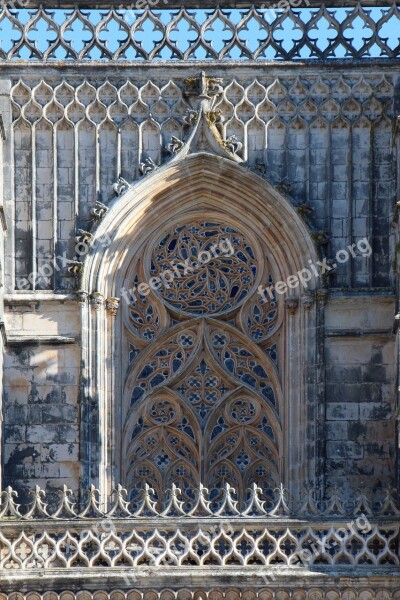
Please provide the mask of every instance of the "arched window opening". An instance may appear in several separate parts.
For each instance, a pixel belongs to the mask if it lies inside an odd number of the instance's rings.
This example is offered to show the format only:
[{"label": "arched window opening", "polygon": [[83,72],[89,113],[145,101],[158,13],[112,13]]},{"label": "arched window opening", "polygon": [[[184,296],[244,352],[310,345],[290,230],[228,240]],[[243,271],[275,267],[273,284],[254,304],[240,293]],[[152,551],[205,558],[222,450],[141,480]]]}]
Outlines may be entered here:
[{"label": "arched window opening", "polygon": [[173,482],[180,487],[187,501],[193,500],[193,489],[201,482],[211,490],[212,498],[228,482],[236,489],[241,500],[245,498],[249,487],[256,482],[268,496],[281,480],[281,388],[279,371],[282,312],[281,302],[272,294],[268,302],[263,302],[257,290],[259,283],[274,280],[271,266],[267,258],[269,250],[257,235],[210,212],[207,218],[194,214],[160,230],[147,241],[129,269],[129,302],[124,306],[123,317],[127,370],[124,387],[123,436],[121,454],[122,476],[134,502],[139,490],[148,482],[160,499]]}]

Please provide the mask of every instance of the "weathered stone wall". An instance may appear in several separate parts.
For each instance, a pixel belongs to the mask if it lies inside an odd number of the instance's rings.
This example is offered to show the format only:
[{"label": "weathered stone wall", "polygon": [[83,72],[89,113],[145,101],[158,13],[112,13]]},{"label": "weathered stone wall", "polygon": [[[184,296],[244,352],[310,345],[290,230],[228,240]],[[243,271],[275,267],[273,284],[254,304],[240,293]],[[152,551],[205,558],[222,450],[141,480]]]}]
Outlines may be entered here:
[{"label": "weathered stone wall", "polygon": [[[390,214],[395,201],[395,165],[393,159],[393,124],[396,77],[390,73],[331,70],[320,75],[311,69],[300,73],[290,68],[283,72],[275,67],[268,74],[228,72],[225,77],[224,92],[216,105],[222,116],[221,127],[225,136],[235,135],[243,145],[241,155],[250,167],[265,170],[268,178],[288,194],[295,205],[308,204],[312,211],[309,217],[316,231],[323,231],[327,238],[324,253],[329,256],[366,236],[374,252],[370,258],[357,257],[340,267],[333,277],[334,286],[363,288],[389,286],[391,282],[390,259]],[[185,76],[198,73],[194,72],[138,75],[133,71],[125,76],[93,76],[92,72],[66,78],[27,77],[12,80],[13,137],[15,172],[15,247],[9,246],[10,261],[15,262],[15,280],[8,279],[8,289],[73,289],[73,279],[62,269],[40,276],[40,268],[52,257],[65,252],[70,259],[74,257],[74,232],[77,227],[90,228],[90,211],[97,199],[107,204],[114,195],[112,185],[120,174],[130,183],[140,175],[139,164],[149,157],[158,165],[169,157],[166,147],[172,136],[182,137],[187,130],[184,119],[191,103],[183,93]],[[34,281],[25,281],[32,272]]]},{"label": "weathered stone wall", "polygon": [[[77,281],[66,270],[65,260],[54,261],[58,254],[75,259],[75,236],[78,228],[89,229],[96,199],[107,204],[114,195],[113,184],[120,174],[131,183],[140,176],[140,163],[151,157],[158,166],[170,157],[165,149],[172,136],[183,137],[188,130],[184,118],[191,105],[182,92],[186,75],[197,75],[197,68],[159,70],[156,75],[150,70],[104,71],[99,75],[87,68],[81,75],[63,76],[53,70],[43,77],[28,71],[22,78],[10,72],[10,78],[12,114],[5,151],[15,172],[12,182],[6,176],[6,213],[9,225],[5,273],[7,294],[5,322],[8,339],[4,368],[4,451],[5,481],[25,491],[37,482],[43,487],[79,486],[80,465],[85,441],[80,426],[81,374],[79,338],[81,329],[79,306],[73,293]],[[321,254],[328,257],[365,237],[370,241],[372,256],[352,258],[322,284],[331,289],[326,306],[324,355],[326,380],[320,407],[327,484],[334,483],[354,488],[364,481],[377,492],[395,481],[395,351],[392,327],[395,311],[392,265],[393,251],[391,219],[396,198],[394,143],[395,92],[399,76],[391,71],[345,69],[296,69],[292,67],[250,70],[225,67],[223,73],[213,65],[209,72],[224,76],[224,92],[217,104],[225,121],[220,125],[225,137],[234,134],[243,144],[241,155],[248,167],[264,175],[297,207],[305,204],[312,209],[307,219],[311,233],[319,240]],[[40,275],[41,267],[53,263],[53,273]]]},{"label": "weathered stone wall", "polygon": [[80,348],[73,341],[79,330],[79,318],[75,303],[58,304],[53,302],[18,306],[11,309],[7,316],[7,325],[10,336],[4,363],[4,484],[16,486],[24,499],[30,487],[36,484],[51,491],[66,485],[75,490],[79,488],[80,468],[79,461],[80,427],[79,400],[80,368]]},{"label": "weathered stone wall", "polygon": [[395,481],[396,436],[395,425],[396,395],[395,376],[395,348],[392,330],[394,303],[392,298],[376,297],[332,298],[328,303],[326,313],[326,333],[325,348],[326,370],[326,468],[327,482],[337,484],[349,491],[359,489],[363,483],[375,492],[383,491]]}]

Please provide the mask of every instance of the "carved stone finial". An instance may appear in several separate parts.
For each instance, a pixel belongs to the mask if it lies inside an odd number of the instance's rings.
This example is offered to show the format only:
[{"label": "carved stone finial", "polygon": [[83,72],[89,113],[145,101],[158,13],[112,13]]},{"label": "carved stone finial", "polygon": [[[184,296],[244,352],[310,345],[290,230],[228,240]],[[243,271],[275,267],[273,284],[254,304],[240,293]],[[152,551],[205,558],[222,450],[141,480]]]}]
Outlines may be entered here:
[{"label": "carved stone finial", "polygon": [[222,501],[219,509],[214,513],[218,515],[230,516],[234,515],[239,514],[238,507],[238,501],[234,499],[235,489],[226,481],[224,488],[220,491],[222,491]]},{"label": "carved stone finial", "polygon": [[277,191],[283,194],[289,194],[292,188],[292,185],[287,177],[286,177],[278,181],[275,185],[275,189],[276,187]]},{"label": "carved stone finial", "polygon": [[187,125],[191,126],[195,125],[196,122],[198,118],[198,111],[188,109],[183,117],[183,122]]},{"label": "carved stone finial", "polygon": [[98,311],[104,306],[105,302],[104,296],[99,292],[93,292],[91,296],[91,303],[95,310]]},{"label": "carved stone finial", "polygon": [[13,500],[18,498],[18,493],[13,490],[11,486],[7,486],[5,490],[1,494],[2,500],[0,508],[0,518],[5,516],[22,517],[19,511],[20,505]]},{"label": "carved stone finial", "polygon": [[267,514],[265,508],[265,501],[261,499],[262,490],[254,481],[252,485],[249,489],[249,501],[248,505],[242,514],[252,516],[264,516]]},{"label": "carved stone finial", "polygon": [[306,218],[310,216],[310,214],[315,210],[307,203],[303,203],[296,207],[297,214],[298,213],[301,217]]},{"label": "carved stone finial", "polygon": [[68,488],[68,486],[64,484],[62,490],[59,490],[60,496],[60,502],[58,505],[57,509],[51,516],[55,519],[62,517],[77,517],[77,513],[75,511],[73,499],[73,494],[72,490]]},{"label": "carved stone finial", "polygon": [[227,139],[223,141],[223,145],[227,150],[233,154],[237,154],[241,150],[243,145],[241,142],[237,141],[237,139],[236,135],[232,135],[227,138]]},{"label": "carved stone finial", "polygon": [[317,245],[320,246],[324,246],[328,244],[330,239],[329,237],[325,231],[317,231],[312,234],[312,237]]},{"label": "carved stone finial", "polygon": [[112,516],[117,517],[132,516],[129,508],[130,503],[126,500],[127,494],[127,490],[119,483],[112,492],[112,496],[114,496],[114,502],[108,514],[108,518]]},{"label": "carved stone finial", "polygon": [[89,489],[89,491],[84,509],[79,515],[80,518],[88,517],[89,518],[95,518],[105,516],[100,507],[100,493],[98,489],[92,484]]},{"label": "carved stone finial", "polygon": [[166,146],[166,150],[172,154],[173,155],[174,155],[180,151],[183,147],[184,146],[184,142],[178,138],[174,136],[171,137],[171,142]]},{"label": "carved stone finial", "polygon": [[106,301],[106,307],[111,316],[116,316],[117,314],[120,302],[120,299],[116,297],[108,297]]},{"label": "carved stone finial", "polygon": [[120,175],[117,181],[117,182],[113,184],[113,189],[115,193],[115,194],[119,196],[123,194],[128,190],[130,186],[128,182],[121,176]]},{"label": "carved stone finial", "polygon": [[265,162],[261,161],[262,160],[257,160],[255,163],[254,168],[255,172],[262,176],[264,176],[266,172],[266,166]]},{"label": "carved stone finial", "polygon": [[24,516],[25,519],[28,519],[38,517],[48,517],[49,515],[47,511],[47,505],[44,501],[45,493],[40,487],[36,485],[34,489],[30,493],[31,498],[32,496],[33,501],[28,511]]},{"label": "carved stone finial", "polygon": [[185,86],[185,96],[196,96],[201,99],[212,99],[219,95],[223,92],[223,79],[218,77],[206,76],[204,72],[201,72],[199,76],[186,78],[184,82]]},{"label": "carved stone finial", "polygon": [[145,483],[142,493],[143,498],[137,510],[132,514],[137,517],[149,516],[158,515],[157,508],[156,509],[157,503],[154,499],[155,494],[155,490]]},{"label": "carved stone finial", "polygon": [[280,483],[278,487],[274,490],[277,494],[277,502],[274,508],[270,511],[269,515],[274,516],[289,515],[290,511],[289,507],[287,503],[287,489],[283,487],[283,483]]},{"label": "carved stone finial", "polygon": [[94,236],[93,234],[87,231],[82,229],[78,229],[77,231],[76,240],[77,244],[82,244],[89,245],[93,242]]},{"label": "carved stone finial", "polygon": [[83,272],[83,263],[79,261],[73,260],[69,260],[68,262],[69,264],[67,268],[68,273],[69,273],[77,277]]},{"label": "carved stone finial", "polygon": [[[222,124],[225,120],[222,114],[220,109],[210,111],[206,112],[206,118],[208,125],[212,126],[215,125],[217,126]],[[228,140],[225,141],[228,142]]]},{"label": "carved stone finial", "polygon": [[209,495],[209,491],[207,487],[200,483],[198,488],[196,491],[196,501],[194,506],[188,514],[192,516],[201,516],[213,514],[210,508],[210,500],[206,497]]},{"label": "carved stone finial", "polygon": [[181,489],[177,487],[175,483],[172,483],[170,491],[170,499],[165,509],[161,514],[163,516],[169,516],[173,517],[174,516],[185,515],[183,508],[184,502],[179,498],[182,494]]},{"label": "carved stone finial", "polygon": [[286,308],[287,308],[290,315],[294,315],[295,314],[298,307],[299,302],[297,298],[286,298],[285,302]]},{"label": "carved stone finial", "polygon": [[95,207],[91,209],[90,213],[92,217],[92,219],[96,222],[101,220],[109,210],[107,206],[100,202],[100,201],[96,200]]},{"label": "carved stone finial", "polygon": [[143,163],[140,163],[139,169],[143,176],[147,175],[149,173],[154,171],[158,169],[158,165],[156,165],[151,157],[147,157]]}]

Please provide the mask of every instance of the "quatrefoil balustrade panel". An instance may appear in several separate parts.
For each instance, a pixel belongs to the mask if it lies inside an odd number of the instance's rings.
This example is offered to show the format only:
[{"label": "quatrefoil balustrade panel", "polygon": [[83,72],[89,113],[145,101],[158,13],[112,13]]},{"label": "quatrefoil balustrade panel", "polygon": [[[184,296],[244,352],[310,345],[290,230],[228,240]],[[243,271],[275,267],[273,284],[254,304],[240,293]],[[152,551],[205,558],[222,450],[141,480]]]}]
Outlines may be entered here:
[{"label": "quatrefoil balustrade panel", "polygon": [[225,9],[217,8],[191,10],[186,8],[170,9],[161,5],[155,9],[133,10],[106,8],[102,11],[78,8],[56,8],[16,9],[3,6],[0,15],[2,38],[0,48],[0,60],[37,60],[42,61],[63,60],[138,61],[157,60],[261,60],[266,59],[291,60],[344,59],[348,58],[365,59],[372,57],[399,58],[400,46],[395,32],[399,25],[400,15],[397,2],[380,7],[363,7],[360,2],[348,8],[322,4],[318,7],[305,6],[297,8],[290,6],[286,9],[278,4],[271,7],[252,7],[245,10],[238,8]]}]

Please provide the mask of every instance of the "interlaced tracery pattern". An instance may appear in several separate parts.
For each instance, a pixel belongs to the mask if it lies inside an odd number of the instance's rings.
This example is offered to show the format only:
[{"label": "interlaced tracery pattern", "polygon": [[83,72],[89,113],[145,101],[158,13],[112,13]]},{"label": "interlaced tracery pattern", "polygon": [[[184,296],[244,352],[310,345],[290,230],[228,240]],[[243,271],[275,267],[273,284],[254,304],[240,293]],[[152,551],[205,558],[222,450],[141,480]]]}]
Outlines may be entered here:
[{"label": "interlaced tracery pattern", "polygon": [[[142,294],[137,293],[130,296],[129,311],[129,316],[133,330],[141,337],[150,342],[157,334],[160,328],[160,317],[156,309],[146,296]],[[138,275],[135,275],[134,282],[133,282],[136,289],[139,284],[139,280]]]},{"label": "interlaced tracery pattern", "polygon": [[197,342],[198,332],[196,332],[192,329],[179,330],[177,333],[169,334],[167,339],[163,338],[163,345],[155,348],[151,347],[151,352],[146,358],[144,363],[135,375],[135,386],[131,395],[131,404],[133,404],[142,398],[144,393],[166,384],[175,376],[193,353]]},{"label": "interlaced tracery pattern", "polygon": [[[253,312],[258,296],[255,288],[266,267],[259,259],[262,245],[231,226],[211,218],[205,222],[194,219],[188,223],[178,223],[144,245],[142,257],[136,257],[138,269],[163,282],[147,296],[148,306],[154,306],[154,315],[164,311],[168,314],[164,332],[157,333],[157,341],[147,335],[147,346],[131,360],[126,380],[125,430],[122,454],[126,463],[124,467],[126,485],[133,490],[132,500],[144,483],[151,483],[158,497],[170,484],[178,482],[187,500],[194,502],[190,491],[201,479],[214,490],[214,495],[227,484],[235,485],[242,499],[253,482],[259,484],[268,495],[280,479],[280,461],[279,450],[281,443],[279,408],[280,385],[273,362],[260,341],[250,334],[243,300],[250,298]],[[127,336],[139,337],[136,324],[141,319],[137,301],[126,310]],[[263,338],[274,340],[280,327],[270,332],[263,321],[258,323],[264,330]],[[132,278],[137,285],[138,277],[136,273]],[[136,320],[132,327],[132,313]],[[275,315],[280,311],[276,304]]]},{"label": "interlaced tracery pattern", "polygon": [[143,488],[146,483],[151,485],[157,491],[165,489],[164,484],[170,486],[174,483],[186,491],[195,486],[198,478],[200,461],[199,452],[200,443],[190,423],[190,412],[173,398],[160,394],[149,400],[131,434],[131,442],[126,450],[130,460],[127,482],[132,489],[132,501],[137,497],[138,490]]},{"label": "interlaced tracery pattern", "polygon": [[[350,9],[323,6],[311,9],[276,8],[272,11],[251,8],[244,12],[238,9],[230,10],[191,11],[183,8],[175,11],[157,10],[134,11],[108,10],[100,12],[76,8],[67,10],[58,9],[14,10],[4,6],[0,14],[2,41],[0,48],[0,58],[4,60],[32,59],[45,61],[58,60],[134,60],[173,59],[177,60],[200,59],[278,59],[282,60],[305,59],[366,58],[373,57],[396,58],[400,53],[400,45],[395,35],[390,35],[390,27],[395,32],[399,25],[400,15],[397,5],[393,4],[384,8],[369,9],[358,4]],[[354,33],[354,28],[364,31],[360,40]],[[318,33],[326,29],[330,32],[326,37]]]},{"label": "interlaced tracery pattern", "polygon": [[222,226],[218,223],[202,221],[178,226],[173,232],[169,232],[156,246],[152,255],[151,276],[162,274],[173,269],[171,282],[161,288],[161,294],[168,304],[182,312],[194,315],[211,315],[228,311],[240,304],[247,296],[254,283],[257,273],[257,268],[254,250],[246,239],[229,226]]},{"label": "interlaced tracery pattern", "polygon": [[[76,75],[53,77],[31,74],[13,80],[11,95],[13,114],[13,151],[16,174],[14,192],[16,200],[15,229],[16,245],[19,249],[15,259],[16,288],[21,289],[71,289],[76,285],[73,276],[61,268],[51,276],[28,281],[27,277],[65,251],[68,258],[74,259],[74,236],[78,227],[90,231],[96,198],[106,204],[115,196],[114,185],[120,175],[131,184],[141,176],[140,165],[150,158],[158,166],[172,156],[165,150],[174,136],[184,141],[191,128],[184,122],[191,104],[185,94],[184,75],[167,82],[155,67],[150,77],[131,72],[106,77],[91,75],[85,80]],[[248,166],[267,178],[297,205],[307,204],[316,229],[324,230],[333,217],[331,199],[338,187],[342,190],[343,212],[352,222],[351,230],[357,233],[352,241],[373,236],[372,224],[359,212],[372,201],[375,215],[395,204],[395,173],[391,150],[393,146],[393,77],[389,71],[370,70],[361,73],[354,70],[305,73],[284,72],[278,78],[268,71],[259,74],[256,79],[238,67],[221,85],[222,91],[216,102],[216,109],[221,111],[221,130],[225,139],[233,134],[242,145],[240,154]],[[374,281],[382,282],[382,265],[389,261],[388,234],[380,239],[370,260],[357,257],[333,275],[339,287],[367,287]],[[260,336],[258,324],[274,318],[272,314],[259,315],[256,308],[249,316],[253,340]],[[344,231],[335,230],[329,255],[348,245],[350,240]],[[53,230],[38,225],[38,220],[54,224]],[[206,265],[192,275],[194,280],[210,267]],[[32,186],[32,180],[42,182],[43,173],[48,173],[42,185]],[[372,169],[372,156],[378,166]],[[392,192],[381,192],[386,185]],[[358,196],[351,192],[356,187]]]},{"label": "interlaced tracery pattern", "polygon": [[203,427],[210,412],[226,393],[234,389],[234,384],[224,378],[223,374],[217,371],[214,366],[204,353],[202,354],[186,376],[173,387],[183,398],[187,400],[196,412],[199,420]]},{"label": "interlaced tracery pattern", "polygon": [[279,314],[278,309],[278,302],[276,292],[274,291],[272,277],[269,275],[268,285],[271,289],[270,295],[265,297],[264,301],[261,303],[254,299],[246,305],[246,322],[248,332],[254,342],[259,342],[265,340],[277,326]]}]

